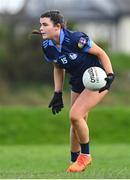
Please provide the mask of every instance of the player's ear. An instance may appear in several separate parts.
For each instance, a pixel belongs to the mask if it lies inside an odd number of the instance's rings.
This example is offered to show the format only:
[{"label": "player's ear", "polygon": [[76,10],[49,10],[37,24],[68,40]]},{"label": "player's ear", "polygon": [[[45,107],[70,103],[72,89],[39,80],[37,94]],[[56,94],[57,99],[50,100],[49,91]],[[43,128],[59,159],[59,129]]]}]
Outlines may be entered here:
[{"label": "player's ear", "polygon": [[58,22],[55,26],[57,30],[61,29],[61,24],[59,23]]}]

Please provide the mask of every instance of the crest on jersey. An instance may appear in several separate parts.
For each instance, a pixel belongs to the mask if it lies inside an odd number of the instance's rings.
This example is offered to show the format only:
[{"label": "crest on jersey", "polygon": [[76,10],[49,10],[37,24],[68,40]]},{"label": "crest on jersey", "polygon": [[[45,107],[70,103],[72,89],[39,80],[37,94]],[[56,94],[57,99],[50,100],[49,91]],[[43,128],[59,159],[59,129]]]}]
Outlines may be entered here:
[{"label": "crest on jersey", "polygon": [[77,54],[75,53],[69,53],[69,57],[73,60],[75,60],[77,58]]},{"label": "crest on jersey", "polygon": [[81,37],[78,43],[78,47],[81,48],[83,48],[86,43],[86,38],[82,37]]}]

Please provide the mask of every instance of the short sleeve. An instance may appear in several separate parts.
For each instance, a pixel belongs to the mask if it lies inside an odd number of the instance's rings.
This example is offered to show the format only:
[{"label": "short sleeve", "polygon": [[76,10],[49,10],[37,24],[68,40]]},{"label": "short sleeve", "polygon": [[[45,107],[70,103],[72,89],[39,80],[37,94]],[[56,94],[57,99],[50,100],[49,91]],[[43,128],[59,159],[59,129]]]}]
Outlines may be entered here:
[{"label": "short sleeve", "polygon": [[[49,47],[48,45],[48,41],[46,40],[47,41],[43,41],[42,44],[42,49],[44,54],[44,58],[47,62],[51,62],[56,63],[57,61],[55,54],[55,53],[52,48],[54,47]],[[50,52],[51,52],[51,53],[50,54]]]},{"label": "short sleeve", "polygon": [[78,33],[75,33],[74,42],[75,45],[78,49],[79,50],[82,52],[88,52],[88,51],[92,46],[92,39],[84,33],[80,32],[76,32]]},{"label": "short sleeve", "polygon": [[43,40],[41,47],[42,45],[42,49],[44,54],[44,58],[47,62],[51,62],[51,60],[47,57],[46,52],[47,43],[46,45],[44,41]]}]

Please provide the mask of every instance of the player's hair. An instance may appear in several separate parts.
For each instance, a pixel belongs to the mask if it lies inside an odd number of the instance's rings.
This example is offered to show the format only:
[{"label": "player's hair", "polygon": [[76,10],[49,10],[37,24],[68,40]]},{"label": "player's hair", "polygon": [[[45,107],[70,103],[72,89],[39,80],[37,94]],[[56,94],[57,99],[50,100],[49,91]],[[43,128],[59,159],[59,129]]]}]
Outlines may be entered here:
[{"label": "player's hair", "polygon": [[49,11],[48,11],[41,15],[41,18],[48,17],[46,18],[50,18],[54,25],[60,24],[62,29],[63,28],[66,26],[64,19],[64,16],[57,10],[51,10]]}]

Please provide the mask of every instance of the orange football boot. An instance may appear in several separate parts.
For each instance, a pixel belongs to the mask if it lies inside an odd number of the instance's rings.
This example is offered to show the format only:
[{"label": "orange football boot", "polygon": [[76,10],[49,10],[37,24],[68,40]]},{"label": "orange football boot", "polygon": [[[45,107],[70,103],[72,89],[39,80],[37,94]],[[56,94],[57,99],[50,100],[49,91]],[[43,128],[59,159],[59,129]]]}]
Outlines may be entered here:
[{"label": "orange football boot", "polygon": [[76,162],[72,163],[67,170],[67,172],[82,172],[83,171],[91,164],[92,160],[91,155],[81,154],[80,154],[77,159]]}]

